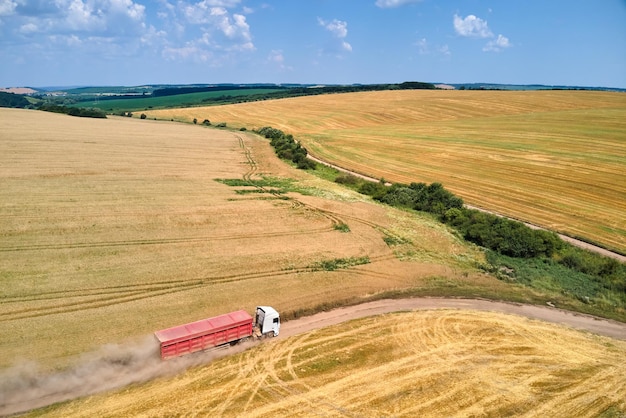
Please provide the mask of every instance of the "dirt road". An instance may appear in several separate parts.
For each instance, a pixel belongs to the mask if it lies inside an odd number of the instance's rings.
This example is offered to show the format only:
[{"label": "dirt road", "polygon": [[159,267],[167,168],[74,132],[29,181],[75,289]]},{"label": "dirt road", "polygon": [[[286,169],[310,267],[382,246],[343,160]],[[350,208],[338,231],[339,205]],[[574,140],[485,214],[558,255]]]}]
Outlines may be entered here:
[{"label": "dirt road", "polygon": [[416,298],[394,300],[386,299],[333,310],[290,321],[284,323],[279,337],[286,338],[291,336],[358,318],[397,311],[410,310],[445,309],[463,309],[498,312],[517,315],[572,327],[572,328],[618,339],[626,340],[626,324],[614,321],[562,310],[557,308],[517,304],[475,299]]},{"label": "dirt road", "polygon": [[[156,352],[157,348],[152,337],[136,346],[108,346],[86,357],[72,368],[48,375],[27,367],[18,368],[0,376],[0,403],[0,416],[8,415],[121,387],[183,372],[190,367],[211,362],[216,359],[241,352],[262,342],[256,341],[220,350],[212,350],[162,362]],[[398,311],[457,309],[460,318],[469,310],[512,314],[566,326],[571,328],[626,341],[626,324],[549,307],[517,304],[474,299],[418,298],[393,300],[387,299],[336,309],[285,322],[277,339],[284,339],[354,319]],[[442,311],[442,317],[456,314]],[[297,346],[295,338],[292,350]]]}]

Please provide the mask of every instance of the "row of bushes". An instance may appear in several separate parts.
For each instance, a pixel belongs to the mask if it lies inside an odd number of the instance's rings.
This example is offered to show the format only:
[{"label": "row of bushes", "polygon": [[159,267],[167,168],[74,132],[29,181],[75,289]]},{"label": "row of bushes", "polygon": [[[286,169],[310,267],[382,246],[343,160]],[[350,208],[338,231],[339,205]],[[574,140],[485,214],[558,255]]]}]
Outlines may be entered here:
[{"label": "row of bushes", "polygon": [[96,108],[87,108],[69,107],[61,105],[47,103],[42,105],[37,109],[50,112],[66,114],[72,116],[82,117],[101,118],[107,118],[106,113],[100,109]]},{"label": "row of bushes", "polygon": [[426,183],[396,184],[387,187],[383,179],[377,183],[364,180],[349,174],[340,174],[335,181],[348,186],[381,202],[397,207],[401,207],[423,211],[433,214],[441,221],[457,230],[464,239],[508,257],[529,259],[545,257],[572,270],[585,274],[602,283],[605,287],[615,290],[626,291],[626,265],[615,260],[571,246],[563,241],[553,232],[531,228],[520,222],[477,210],[464,207],[462,199],[447,190],[439,183],[425,184]]},{"label": "row of bushes", "polygon": [[278,129],[270,127],[263,127],[256,132],[270,140],[270,143],[274,149],[277,156],[282,159],[290,161],[296,164],[297,168],[302,169],[315,169],[317,164],[313,161],[307,158],[308,151],[290,134],[286,134]]},{"label": "row of bushes", "polygon": [[529,258],[543,256],[550,257],[563,247],[563,242],[556,234],[544,230],[532,229],[522,223],[473,209],[461,208],[455,208],[447,211],[441,218],[443,222],[455,228],[466,240],[508,256],[520,258]]},{"label": "row of bushes", "polygon": [[376,200],[397,207],[403,207],[434,214],[443,222],[455,228],[466,240],[508,256],[526,258],[540,256],[550,256],[561,246],[562,242],[554,233],[542,230],[534,230],[521,223],[494,215],[476,210],[465,208],[463,204],[463,200],[444,188],[441,183],[433,183],[429,185],[422,183],[412,183],[408,185],[397,183],[387,187],[383,183],[363,182],[358,188],[359,192],[372,196]]}]

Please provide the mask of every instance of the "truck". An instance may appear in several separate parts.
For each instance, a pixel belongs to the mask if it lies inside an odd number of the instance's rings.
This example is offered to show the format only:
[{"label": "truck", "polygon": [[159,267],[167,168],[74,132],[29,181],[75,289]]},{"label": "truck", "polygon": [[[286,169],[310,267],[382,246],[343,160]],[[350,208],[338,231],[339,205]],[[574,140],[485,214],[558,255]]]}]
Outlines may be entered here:
[{"label": "truck", "polygon": [[257,306],[254,318],[244,310],[240,310],[217,316],[161,330],[155,332],[155,336],[160,346],[160,354],[162,359],[168,359],[220,346],[233,345],[251,338],[264,338],[278,336],[280,329],[280,317],[278,312],[270,306]]}]

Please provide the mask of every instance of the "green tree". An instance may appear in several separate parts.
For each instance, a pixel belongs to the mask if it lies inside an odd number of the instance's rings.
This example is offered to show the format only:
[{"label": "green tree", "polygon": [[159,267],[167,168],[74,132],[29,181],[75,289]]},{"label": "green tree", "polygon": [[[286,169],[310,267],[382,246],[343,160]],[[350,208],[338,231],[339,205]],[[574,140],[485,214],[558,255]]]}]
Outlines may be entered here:
[{"label": "green tree", "polygon": [[12,93],[4,92],[0,92],[0,107],[19,108],[25,108],[29,106],[30,102],[22,95]]}]

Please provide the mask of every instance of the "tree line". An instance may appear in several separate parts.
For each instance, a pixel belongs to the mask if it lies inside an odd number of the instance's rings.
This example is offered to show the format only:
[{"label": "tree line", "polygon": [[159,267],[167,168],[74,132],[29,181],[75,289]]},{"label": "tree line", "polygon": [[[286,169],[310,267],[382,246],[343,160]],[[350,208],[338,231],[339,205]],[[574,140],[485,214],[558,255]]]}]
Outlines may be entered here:
[{"label": "tree line", "polygon": [[273,85],[217,85],[215,86],[193,86],[171,87],[156,89],[152,92],[152,97],[160,97],[185,94],[207,92],[242,90],[250,90],[262,88],[283,89],[287,89],[284,87]]},{"label": "tree line", "polygon": [[563,242],[554,233],[543,230],[532,229],[520,222],[465,207],[462,199],[443,187],[442,183],[412,183],[408,185],[399,183],[395,183],[390,186],[386,186],[382,183],[362,182],[357,189],[360,193],[372,196],[376,200],[397,207],[407,208],[430,213],[434,215],[442,222],[456,229],[464,239],[507,256],[525,258],[541,256],[552,256],[561,246]]},{"label": "tree line", "polygon": [[25,108],[30,107],[30,103],[23,95],[19,95],[14,93],[4,92],[0,92],[0,107],[15,108]]},{"label": "tree line", "polygon": [[270,143],[274,149],[277,156],[282,159],[293,162],[300,169],[315,169],[317,164],[313,161],[307,158],[308,152],[291,134],[286,134],[282,131],[278,129],[270,127],[264,127],[255,132],[270,140]]},{"label": "tree line", "polygon": [[442,183],[415,183],[407,184],[395,183],[390,185],[383,179],[379,182],[366,181],[350,174],[339,174],[334,181],[348,186],[380,202],[396,207],[405,208],[430,213],[443,223],[454,229],[464,239],[503,256],[519,259],[542,259],[549,263],[553,262],[573,271],[582,273],[599,283],[605,288],[626,295],[626,265],[614,259],[602,256],[573,246],[564,242],[553,232],[531,228],[523,223],[478,210],[465,207],[462,199],[443,187]]},{"label": "tree line", "polygon": [[101,118],[107,118],[106,114],[103,110],[96,108],[88,108],[70,107],[56,104],[48,103],[44,103],[38,107],[38,110],[46,111],[56,113],[66,114],[72,116],[80,117]]},{"label": "tree line", "polygon": [[100,109],[94,108],[84,108],[70,107],[49,102],[41,102],[35,105],[31,104],[24,96],[12,93],[0,92],[0,107],[19,108],[33,108],[44,111],[66,114],[72,116],[98,118],[106,118],[106,113]]}]

